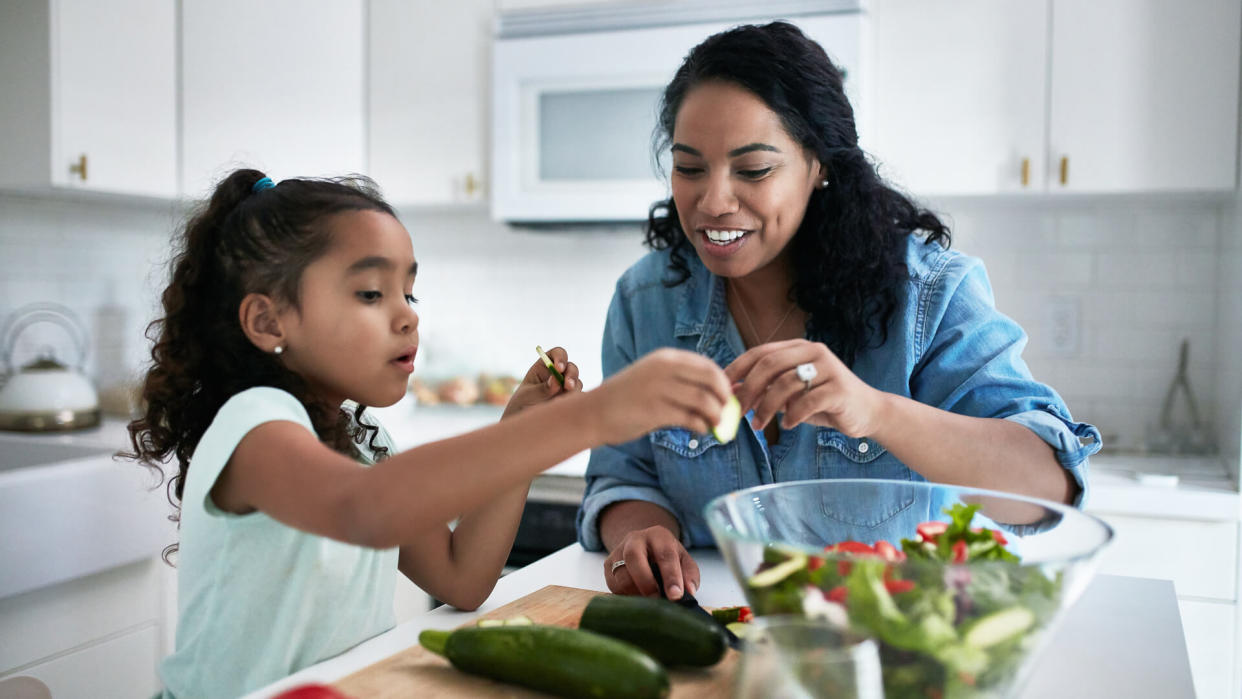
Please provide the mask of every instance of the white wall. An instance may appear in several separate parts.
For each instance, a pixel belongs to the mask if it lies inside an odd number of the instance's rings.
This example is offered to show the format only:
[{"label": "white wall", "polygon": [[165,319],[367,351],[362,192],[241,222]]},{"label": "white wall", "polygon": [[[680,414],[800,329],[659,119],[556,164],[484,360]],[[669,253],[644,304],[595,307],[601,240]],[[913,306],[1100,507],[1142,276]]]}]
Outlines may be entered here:
[{"label": "white wall", "polygon": [[[1176,366],[1177,346],[1184,336],[1191,341],[1191,381],[1203,410],[1236,452],[1242,363],[1239,357],[1239,290],[1242,286],[1242,225],[1231,201],[1184,198],[1111,197],[1064,200],[968,199],[935,202],[935,210],[946,213],[955,231],[954,247],[986,260],[1000,309],[1015,318],[1032,336],[1025,356],[1036,377],[1054,386],[1065,397],[1075,417],[1099,425],[1111,447],[1140,447],[1146,426],[1155,422]],[[421,266],[415,293],[420,299],[422,345],[417,373],[431,379],[481,372],[522,374],[535,359],[534,344],[567,346],[589,387],[599,381],[599,340],[616,277],[643,253],[638,224],[607,229],[540,231],[510,228],[490,221],[484,209],[413,210],[401,212]],[[181,211],[110,203],[49,201],[0,194],[0,320],[29,300],[54,300],[70,306],[91,325],[96,348],[90,370],[105,378],[136,370],[147,357],[141,331],[154,312],[170,233],[180,221]],[[1077,349],[1065,354],[1050,345],[1049,299],[1063,299],[1079,312]],[[101,308],[111,301],[123,308],[123,327],[108,333]],[[63,342],[50,327],[45,337],[24,337],[19,357],[30,356],[41,342]]]}]

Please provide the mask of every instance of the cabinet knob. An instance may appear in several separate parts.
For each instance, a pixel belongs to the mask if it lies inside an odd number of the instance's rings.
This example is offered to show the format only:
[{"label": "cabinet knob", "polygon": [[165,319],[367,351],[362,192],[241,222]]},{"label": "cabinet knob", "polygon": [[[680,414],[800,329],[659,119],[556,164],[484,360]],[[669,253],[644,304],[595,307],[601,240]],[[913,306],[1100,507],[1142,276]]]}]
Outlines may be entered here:
[{"label": "cabinet knob", "polygon": [[1021,162],[1020,177],[1022,187],[1026,187],[1029,185],[1030,163],[1030,157],[1024,157]]},{"label": "cabinet knob", "polygon": [[87,164],[87,154],[81,154],[76,163],[72,163],[69,168],[71,173],[79,176],[82,181],[86,181],[88,173]]},{"label": "cabinet knob", "polygon": [[463,186],[464,192],[467,198],[473,198],[476,192],[480,189],[479,182],[472,173],[468,173],[465,177]]},{"label": "cabinet knob", "polygon": [[1064,186],[1068,181],[1068,156],[1063,156],[1060,158],[1059,175],[1060,184]]}]

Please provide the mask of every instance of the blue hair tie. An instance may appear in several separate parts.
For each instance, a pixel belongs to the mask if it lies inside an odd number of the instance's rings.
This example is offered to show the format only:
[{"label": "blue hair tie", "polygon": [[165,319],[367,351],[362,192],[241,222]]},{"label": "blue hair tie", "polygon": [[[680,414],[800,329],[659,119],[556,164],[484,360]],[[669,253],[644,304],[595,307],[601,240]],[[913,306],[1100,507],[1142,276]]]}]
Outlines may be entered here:
[{"label": "blue hair tie", "polygon": [[256,193],[269,188],[274,188],[276,185],[270,177],[264,177],[257,181],[256,181],[252,187],[252,192]]}]

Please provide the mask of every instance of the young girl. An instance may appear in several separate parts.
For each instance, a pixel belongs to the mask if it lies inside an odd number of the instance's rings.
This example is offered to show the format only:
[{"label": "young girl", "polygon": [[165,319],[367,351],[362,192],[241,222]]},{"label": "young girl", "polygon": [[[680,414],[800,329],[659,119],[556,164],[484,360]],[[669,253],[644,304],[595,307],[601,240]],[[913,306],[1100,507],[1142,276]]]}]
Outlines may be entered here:
[{"label": "young girl", "polygon": [[439,600],[473,610],[489,596],[510,550],[531,477],[587,447],[630,440],[665,424],[706,432],[717,422],[731,386],[715,362],[693,353],[666,350],[654,353],[590,392],[581,392],[577,368],[558,347],[550,353],[565,378],[563,387],[536,361],[495,426],[395,454],[382,428],[365,414],[365,406],[391,405],[403,396],[419,342],[412,290],[417,269],[409,235],[380,196],[358,181],[286,180],[277,185],[256,170],[239,170],[228,176],[186,226],[162,302],[164,315],[153,324],[153,362],[145,381],[146,414],[129,424],[134,458],[154,468],[174,455],[180,468],[169,484],[180,504],[179,615],[176,650],[160,667],[168,696],[235,697],[340,652],[393,626],[394,568]]}]

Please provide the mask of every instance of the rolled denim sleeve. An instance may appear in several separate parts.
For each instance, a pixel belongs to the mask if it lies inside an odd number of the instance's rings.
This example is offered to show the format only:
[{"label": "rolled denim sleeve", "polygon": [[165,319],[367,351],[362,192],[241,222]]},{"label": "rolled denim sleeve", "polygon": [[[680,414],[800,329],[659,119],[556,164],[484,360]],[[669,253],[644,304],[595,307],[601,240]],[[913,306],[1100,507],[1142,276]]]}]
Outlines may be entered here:
[{"label": "rolled denim sleeve", "polygon": [[[586,474],[587,486],[583,501],[577,513],[578,540],[585,549],[594,551],[603,550],[603,543],[599,531],[599,518],[604,509],[616,502],[627,500],[641,500],[658,505],[677,517],[675,507],[660,487],[650,438],[642,437],[627,443],[600,447],[592,450]],[[606,379],[631,364],[637,355],[634,337],[634,327],[622,280],[618,285],[610,305],[604,331],[601,354],[603,374]],[[686,528],[678,518],[683,545],[689,546]]]},{"label": "rolled denim sleeve", "polygon": [[[675,507],[662,490],[655,472],[649,438],[640,439],[618,446],[606,446],[592,450],[587,472],[587,489],[577,515],[578,539],[583,548],[593,551],[605,550],[599,530],[599,518],[604,509],[617,502],[631,500],[646,501],[662,507],[677,517]],[[678,519],[682,542],[687,548],[691,547],[686,526]]]},{"label": "rolled denim sleeve", "polygon": [[981,261],[962,255],[951,255],[932,278],[921,283],[930,285],[921,314],[919,345],[923,349],[911,378],[911,396],[919,401],[955,413],[977,417],[1007,419],[1027,427],[1052,448],[1060,465],[1068,471],[1079,487],[1073,505],[1081,507],[1087,494],[1087,459],[1102,447],[1099,431],[1091,424],[1074,422],[1062,398],[1052,388],[1034,379],[1021,354],[1027,343],[1027,335],[1017,323],[995,309],[993,293]]}]

